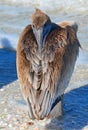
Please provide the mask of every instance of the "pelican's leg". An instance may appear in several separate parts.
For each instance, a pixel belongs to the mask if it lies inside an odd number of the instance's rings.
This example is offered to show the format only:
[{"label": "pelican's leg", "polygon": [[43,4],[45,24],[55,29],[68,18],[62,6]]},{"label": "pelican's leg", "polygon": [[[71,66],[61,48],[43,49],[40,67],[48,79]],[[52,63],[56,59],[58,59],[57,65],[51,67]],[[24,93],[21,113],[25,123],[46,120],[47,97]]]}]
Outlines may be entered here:
[{"label": "pelican's leg", "polygon": [[63,114],[63,95],[65,94],[61,95],[61,101],[59,103],[59,110],[60,116],[59,114],[58,118],[62,118]]},{"label": "pelican's leg", "polygon": [[61,95],[60,98],[60,100],[51,111],[48,117],[49,118],[55,118],[55,117],[59,119],[63,116],[63,95]]}]

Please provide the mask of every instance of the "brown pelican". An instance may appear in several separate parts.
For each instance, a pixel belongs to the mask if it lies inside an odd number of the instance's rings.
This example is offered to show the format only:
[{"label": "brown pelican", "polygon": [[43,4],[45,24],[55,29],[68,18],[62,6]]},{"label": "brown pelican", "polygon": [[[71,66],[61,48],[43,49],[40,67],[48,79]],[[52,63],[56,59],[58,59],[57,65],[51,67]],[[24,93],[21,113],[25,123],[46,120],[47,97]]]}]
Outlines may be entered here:
[{"label": "brown pelican", "polygon": [[43,119],[47,117],[50,118],[58,117],[62,115],[62,106],[63,96],[64,92],[67,87],[71,77],[75,64],[79,52],[79,48],[80,44],[77,38],[77,28],[78,28],[77,24],[68,22],[64,22],[57,24],[52,22],[49,16],[37,8],[36,10],[32,17],[32,24],[28,25],[23,31],[20,36],[17,49],[17,67],[18,79],[19,79],[23,95],[27,103],[29,112],[29,117],[32,119]]}]

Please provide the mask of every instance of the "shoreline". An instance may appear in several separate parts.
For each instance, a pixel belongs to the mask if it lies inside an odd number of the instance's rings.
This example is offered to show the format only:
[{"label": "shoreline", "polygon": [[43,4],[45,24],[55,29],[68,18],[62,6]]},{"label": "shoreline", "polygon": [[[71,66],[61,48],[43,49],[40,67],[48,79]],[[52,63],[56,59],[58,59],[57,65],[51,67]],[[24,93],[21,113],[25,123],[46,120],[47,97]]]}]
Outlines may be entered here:
[{"label": "shoreline", "polygon": [[[24,0],[21,0],[24,2],[20,2],[16,0],[4,0],[6,1],[1,0],[0,3],[0,12],[1,10],[0,17],[0,70],[0,130],[60,130],[85,130],[83,129],[88,130],[88,22],[88,10],[88,2],[83,1],[83,0],[80,2],[80,0],[72,2],[68,1],[68,2],[65,0],[61,2],[57,1],[55,2],[48,0],[49,6],[46,1],[44,2],[40,2],[40,0],[33,2],[32,0],[31,3]],[[48,13],[52,20],[52,21],[57,23],[65,20],[68,21],[68,20],[77,22],[78,26],[78,31],[77,35],[79,40],[82,47],[80,50],[79,58],[78,58],[74,72],[69,85],[65,92],[64,99],[64,115],[62,119],[58,121],[56,120],[51,121],[49,125],[48,124],[46,128],[43,128],[44,122],[40,122],[39,126],[36,122],[34,126],[29,127],[28,124],[29,119],[28,116],[27,107],[20,90],[19,83],[17,79],[16,70],[16,53],[15,51],[17,47],[17,43],[19,36],[21,32],[25,26],[31,23],[31,16],[35,9],[35,7],[41,8],[43,10]]]},{"label": "shoreline", "polygon": [[[5,130],[3,129],[10,130],[18,130],[19,127],[19,130],[34,130],[36,129],[33,129],[37,127],[36,125],[29,127],[27,123],[29,120],[27,111],[27,107],[22,95],[21,92],[19,85],[19,83],[17,79],[15,82],[14,80],[14,82],[4,86],[2,87],[4,88],[0,89],[0,107],[1,105],[0,110],[0,129]],[[88,76],[88,65],[77,65],[75,68],[73,75],[71,79],[71,81],[66,91],[66,93],[68,93],[75,90],[84,87],[82,86],[87,86],[88,89],[88,80],[87,82]],[[58,127],[57,129],[55,125],[54,127],[55,122],[57,122],[56,120],[53,125],[52,123],[49,129],[44,128],[44,130],[54,130],[52,129],[58,130]],[[65,96],[65,100],[69,99],[69,95],[67,98]],[[40,128],[39,130],[43,129],[41,125],[39,128]],[[74,96],[74,100],[76,100],[75,98],[75,94]],[[75,129],[76,125],[74,128]],[[71,104],[71,101],[70,102]],[[63,122],[63,119],[62,120]],[[57,123],[56,124],[57,126]]]}]

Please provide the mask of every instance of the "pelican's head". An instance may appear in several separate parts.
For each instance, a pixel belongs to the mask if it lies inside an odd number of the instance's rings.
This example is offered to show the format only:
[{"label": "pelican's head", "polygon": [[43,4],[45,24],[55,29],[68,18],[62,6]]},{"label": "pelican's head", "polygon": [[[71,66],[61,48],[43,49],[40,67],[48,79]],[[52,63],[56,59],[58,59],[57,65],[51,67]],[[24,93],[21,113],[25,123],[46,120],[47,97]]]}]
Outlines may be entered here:
[{"label": "pelican's head", "polygon": [[48,15],[45,14],[45,13],[38,9],[36,9],[36,10],[32,17],[32,26],[33,32],[35,36],[38,46],[39,51],[41,52],[42,46],[43,48],[43,43],[45,39],[49,32],[49,26],[51,23],[51,21]]}]

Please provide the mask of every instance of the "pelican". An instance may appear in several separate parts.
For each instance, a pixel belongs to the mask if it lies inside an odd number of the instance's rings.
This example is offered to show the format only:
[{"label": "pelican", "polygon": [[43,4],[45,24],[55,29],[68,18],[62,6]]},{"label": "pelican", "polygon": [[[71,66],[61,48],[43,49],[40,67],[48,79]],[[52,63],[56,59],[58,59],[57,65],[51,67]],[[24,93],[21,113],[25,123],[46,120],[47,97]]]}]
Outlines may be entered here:
[{"label": "pelican", "polygon": [[20,36],[18,43],[17,52],[17,69],[18,77],[23,95],[23,96],[26,101],[28,108],[29,115],[30,119],[35,120],[33,119],[41,120],[45,118],[54,118],[59,117],[63,115],[63,98],[64,92],[68,85],[71,77],[72,75],[79,51],[80,44],[78,39],[77,36],[78,25],[76,23],[72,22],[65,21],[58,24],[55,23],[51,21],[50,17],[39,9],[36,9],[36,10],[32,16],[32,24],[28,25],[23,31]]}]

